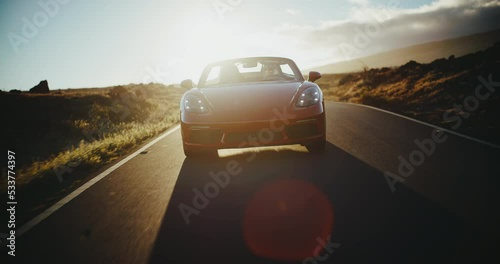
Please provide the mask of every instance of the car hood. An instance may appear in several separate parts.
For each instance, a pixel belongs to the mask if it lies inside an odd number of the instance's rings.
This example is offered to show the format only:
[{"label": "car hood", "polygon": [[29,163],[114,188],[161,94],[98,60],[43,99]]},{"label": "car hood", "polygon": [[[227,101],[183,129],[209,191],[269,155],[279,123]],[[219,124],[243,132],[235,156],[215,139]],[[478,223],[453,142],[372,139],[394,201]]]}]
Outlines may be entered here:
[{"label": "car hood", "polygon": [[228,122],[252,121],[269,120],[273,118],[275,109],[281,110],[290,106],[294,96],[303,84],[302,82],[292,82],[290,83],[269,83],[247,84],[229,85],[217,87],[200,88],[201,93],[203,94],[211,106],[213,113],[213,121]]}]

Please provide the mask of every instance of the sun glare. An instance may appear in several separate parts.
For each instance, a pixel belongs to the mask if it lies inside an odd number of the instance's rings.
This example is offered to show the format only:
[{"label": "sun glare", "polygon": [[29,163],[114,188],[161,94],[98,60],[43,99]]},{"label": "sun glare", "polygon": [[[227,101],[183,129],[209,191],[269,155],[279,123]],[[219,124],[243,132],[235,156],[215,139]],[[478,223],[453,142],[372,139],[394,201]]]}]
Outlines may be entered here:
[{"label": "sun glare", "polygon": [[208,63],[219,60],[231,58],[233,56],[237,56],[241,54],[240,49],[243,43],[239,43],[237,38],[234,33],[231,26],[216,23],[208,19],[199,19],[197,23],[186,32],[187,39],[185,49],[186,55],[184,60],[186,66],[184,70],[188,72],[191,75],[200,74],[202,70]]}]

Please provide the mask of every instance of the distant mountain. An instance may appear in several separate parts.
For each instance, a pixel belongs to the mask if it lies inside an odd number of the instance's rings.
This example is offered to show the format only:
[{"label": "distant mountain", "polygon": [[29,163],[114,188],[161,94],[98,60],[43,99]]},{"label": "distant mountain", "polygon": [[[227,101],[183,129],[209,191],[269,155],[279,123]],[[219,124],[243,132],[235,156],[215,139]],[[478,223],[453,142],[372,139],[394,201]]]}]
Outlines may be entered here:
[{"label": "distant mountain", "polygon": [[421,63],[428,63],[439,58],[446,58],[452,55],[457,57],[489,48],[495,43],[500,41],[500,29],[492,31],[485,32],[467,36],[422,44],[394,50],[344,62],[315,67],[311,69],[323,73],[344,73],[361,71],[365,64],[370,68],[376,68],[398,66],[402,65],[411,60]]}]

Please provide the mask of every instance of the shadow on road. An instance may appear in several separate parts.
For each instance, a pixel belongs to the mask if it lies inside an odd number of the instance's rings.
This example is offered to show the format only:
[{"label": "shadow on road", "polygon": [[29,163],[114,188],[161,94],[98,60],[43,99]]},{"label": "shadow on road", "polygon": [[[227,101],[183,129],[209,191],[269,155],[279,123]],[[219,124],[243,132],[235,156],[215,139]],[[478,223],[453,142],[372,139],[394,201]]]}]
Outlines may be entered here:
[{"label": "shadow on road", "polygon": [[[463,220],[449,213],[442,208],[402,185],[393,194],[389,188],[383,174],[335,146],[328,143],[325,153],[316,155],[292,150],[268,150],[257,152],[246,152],[242,154],[216,159],[200,160],[186,159],[180,171],[176,185],[166,212],[150,259],[151,263],[383,263],[441,263],[477,261],[488,252],[488,247]],[[288,181],[303,182],[311,185],[325,195],[332,206],[324,210],[333,212],[333,221],[329,227],[331,231],[331,242],[337,246],[318,252],[321,260],[314,258],[314,250],[309,251],[312,258],[292,261],[280,261],[257,256],[248,246],[248,238],[245,234],[245,220],[247,207],[255,195],[273,184],[279,188],[279,184]],[[290,214],[290,218],[301,219],[296,221],[285,221],[281,227],[275,218],[278,213],[269,216],[269,221],[260,223],[263,230],[273,223],[276,228],[276,235],[281,236],[288,231],[290,236],[274,238],[275,247],[271,247],[268,251],[286,249],[279,242],[300,250],[305,245],[321,244],[313,237],[309,236],[303,241],[289,241],[296,234],[304,234],[315,229],[308,225],[316,223],[328,223],[319,218],[328,215],[306,208],[316,207],[316,203],[307,200],[309,196],[297,192],[291,199],[303,205],[305,209],[301,214]],[[220,188],[218,193],[213,189],[203,208],[193,205],[194,189],[202,191],[215,180],[209,174],[222,172],[235,172],[225,188]],[[271,194],[268,209],[275,202]],[[186,223],[186,212],[191,212],[188,218],[190,224]],[[184,217],[179,206],[184,203]],[[269,237],[275,235],[268,229]],[[248,161],[255,154],[255,160]]]}]

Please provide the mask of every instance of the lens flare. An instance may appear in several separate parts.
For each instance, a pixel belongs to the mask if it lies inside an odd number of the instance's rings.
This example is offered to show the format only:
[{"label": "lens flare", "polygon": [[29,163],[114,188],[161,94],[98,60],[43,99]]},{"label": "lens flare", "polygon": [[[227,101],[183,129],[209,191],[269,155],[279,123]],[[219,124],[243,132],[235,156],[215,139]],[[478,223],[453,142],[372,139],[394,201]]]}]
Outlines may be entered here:
[{"label": "lens flare", "polygon": [[314,255],[314,250],[318,246],[317,238],[321,238],[325,241],[332,232],[334,223],[333,206],[329,200],[320,190],[310,183],[300,180],[279,180],[261,188],[251,199],[247,205],[243,222],[243,232],[245,241],[249,249],[256,255],[260,257],[277,260],[292,261],[301,260]]}]

